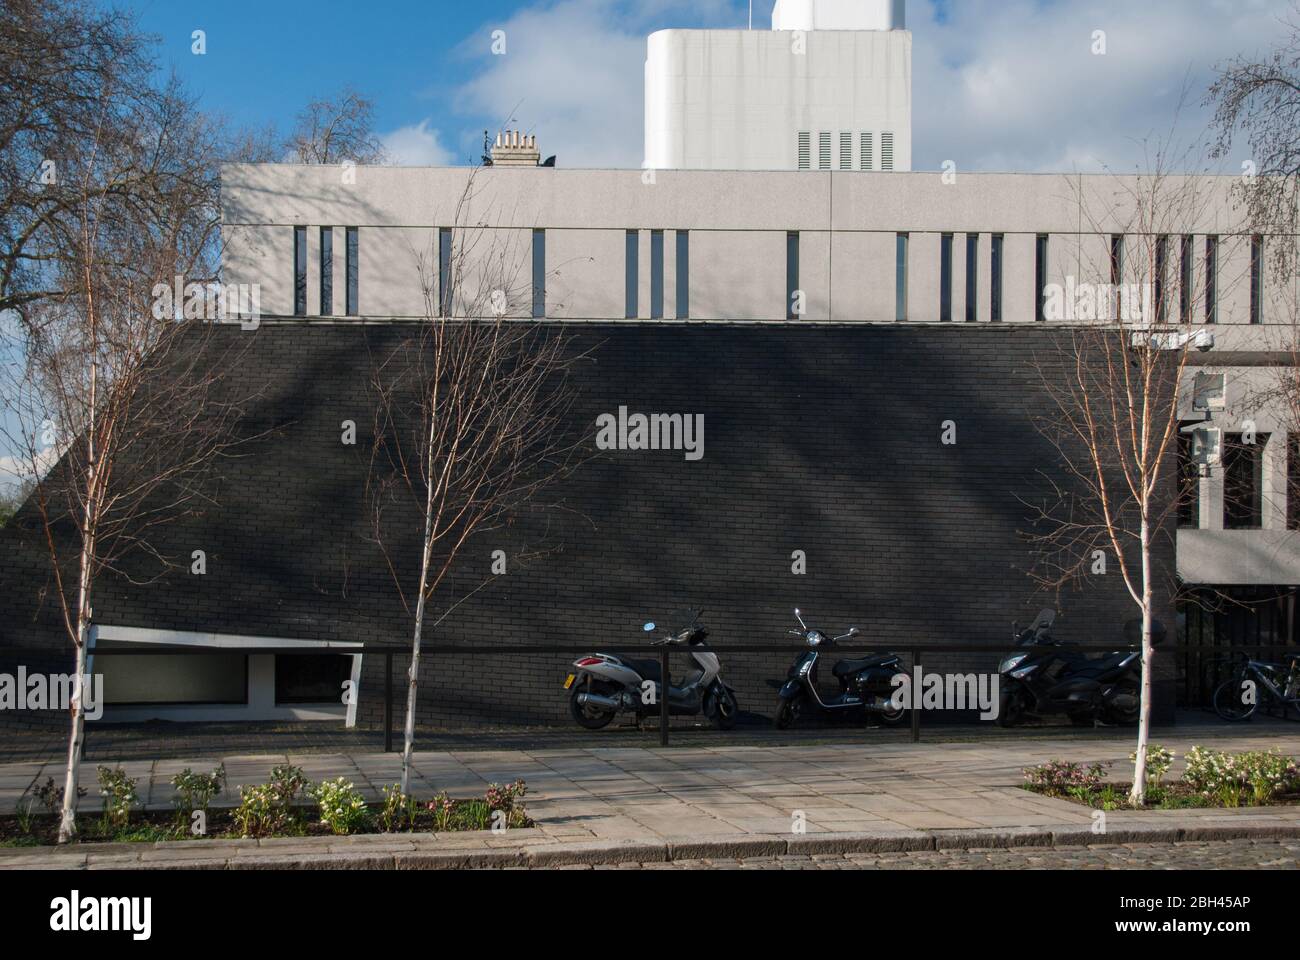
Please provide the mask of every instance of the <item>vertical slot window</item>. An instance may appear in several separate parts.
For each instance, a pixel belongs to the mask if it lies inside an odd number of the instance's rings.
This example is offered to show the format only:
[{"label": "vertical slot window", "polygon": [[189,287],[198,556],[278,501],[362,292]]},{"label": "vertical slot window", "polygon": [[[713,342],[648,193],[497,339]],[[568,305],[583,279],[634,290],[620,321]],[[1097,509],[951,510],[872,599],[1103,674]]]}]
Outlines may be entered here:
[{"label": "vertical slot window", "polygon": [[307,236],[305,227],[294,227],[294,316],[305,316],[307,311]]},{"label": "vertical slot window", "polygon": [[1206,240],[1205,257],[1205,323],[1210,324],[1216,324],[1218,319],[1218,260],[1219,238],[1215,236],[1208,236]]},{"label": "vertical slot window", "polygon": [[1182,236],[1180,247],[1180,323],[1190,325],[1193,321],[1193,277],[1194,273],[1193,262],[1194,237],[1190,236]]},{"label": "vertical slot window", "polygon": [[894,134],[891,132],[883,132],[881,135],[881,171],[893,171],[895,162],[894,151]]},{"label": "vertical slot window", "polygon": [[639,311],[639,230],[627,230],[625,237],[625,319],[637,319]]},{"label": "vertical slot window", "polygon": [[1001,322],[1003,318],[1003,266],[1005,237],[1001,234],[994,234],[991,242],[990,322]]},{"label": "vertical slot window", "polygon": [[947,233],[941,236],[940,293],[940,322],[951,322],[953,318],[953,234]]},{"label": "vertical slot window", "polygon": [[1049,235],[1039,234],[1036,239],[1035,276],[1035,318],[1037,322],[1046,322],[1047,289],[1049,262]]},{"label": "vertical slot window", "polygon": [[787,283],[786,316],[789,320],[799,319],[803,311],[802,298],[799,293],[799,232],[788,232],[787,237]]},{"label": "vertical slot window", "polygon": [[967,323],[976,323],[978,318],[978,268],[979,234],[966,234],[966,267],[965,290],[965,318]]},{"label": "vertical slot window", "polygon": [[1110,243],[1110,265],[1112,294],[1114,299],[1114,315],[1112,319],[1118,321],[1124,318],[1122,311],[1125,262],[1125,239],[1123,235],[1112,235]]},{"label": "vertical slot window", "polygon": [[1167,320],[1167,285],[1168,259],[1168,237],[1163,235],[1156,238],[1155,261],[1154,294],[1157,323],[1164,324]]},{"label": "vertical slot window", "polygon": [[679,230],[676,233],[675,282],[676,291],[675,302],[677,320],[689,319],[689,231]]},{"label": "vertical slot window", "polygon": [[831,159],[832,143],[832,136],[830,132],[819,132],[819,170],[830,170],[832,165]]},{"label": "vertical slot window", "polygon": [[346,315],[355,316],[359,315],[359,228],[349,226],[346,230]]},{"label": "vertical slot window", "polygon": [[333,316],[333,228],[323,226],[320,230],[320,316]]},{"label": "vertical slot window", "polygon": [[841,132],[840,137],[840,149],[839,166],[841,170],[847,171],[853,169],[853,140],[851,132]]},{"label": "vertical slot window", "polygon": [[439,286],[438,290],[441,315],[446,318],[451,315],[454,300],[453,255],[453,236],[451,228],[439,228]]},{"label": "vertical slot window", "polygon": [[532,315],[534,319],[544,319],[546,315],[546,231],[542,229],[533,229],[532,265]]},{"label": "vertical slot window", "polygon": [[663,319],[664,313],[664,235],[662,230],[653,230],[651,234],[651,289],[650,293],[651,301],[650,306],[652,319]]},{"label": "vertical slot window", "polygon": [[1257,325],[1263,323],[1264,277],[1265,266],[1264,259],[1264,237],[1257,235],[1251,238],[1250,285],[1250,323]]},{"label": "vertical slot window", "polygon": [[798,132],[797,143],[797,165],[799,170],[811,170],[811,136],[810,132],[804,131]]},{"label": "vertical slot window", "polygon": [[874,136],[872,132],[865,132],[861,134],[860,151],[860,169],[867,171],[874,170]]},{"label": "vertical slot window", "polygon": [[908,259],[909,235],[905,233],[899,233],[896,237],[896,321],[905,322],[908,318]]}]

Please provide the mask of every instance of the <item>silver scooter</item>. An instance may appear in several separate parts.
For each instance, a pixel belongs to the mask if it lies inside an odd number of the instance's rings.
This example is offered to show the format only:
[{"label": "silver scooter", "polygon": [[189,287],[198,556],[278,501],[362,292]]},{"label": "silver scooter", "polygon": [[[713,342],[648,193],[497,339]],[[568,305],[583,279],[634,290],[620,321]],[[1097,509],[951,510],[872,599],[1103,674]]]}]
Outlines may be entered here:
[{"label": "silver scooter", "polygon": [[[638,720],[660,713],[661,670],[659,660],[598,653],[582,657],[574,662],[575,671],[567,675],[563,688],[569,692],[570,711],[574,720],[584,729],[595,730],[605,727],[621,712],[634,712]],[[693,663],[692,668],[669,684],[667,693],[670,716],[707,716],[719,729],[728,730],[735,725],[739,708],[733,691],[720,677],[720,661],[705,642],[709,633],[699,624],[700,611],[693,615],[690,625],[674,634],[667,634],[653,645],[687,646]],[[650,622],[643,626],[644,633],[654,633],[657,624]]]}]

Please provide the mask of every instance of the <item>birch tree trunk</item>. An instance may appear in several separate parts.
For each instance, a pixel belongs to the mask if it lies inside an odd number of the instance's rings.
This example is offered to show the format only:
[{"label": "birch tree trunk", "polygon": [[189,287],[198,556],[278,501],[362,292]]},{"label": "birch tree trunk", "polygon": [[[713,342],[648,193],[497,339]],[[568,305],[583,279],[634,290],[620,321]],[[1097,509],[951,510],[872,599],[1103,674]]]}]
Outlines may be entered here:
[{"label": "birch tree trunk", "polygon": [[420,654],[429,572],[433,546],[434,486],[431,464],[429,464],[421,570],[416,608],[411,662],[408,674],[408,683],[401,782],[401,793],[409,795],[411,764],[415,734],[416,703],[420,662]]},{"label": "birch tree trunk", "polygon": [[[59,844],[69,843],[77,837],[76,815],[77,811],[79,771],[84,742],[87,657],[91,616],[91,591],[95,553],[99,473],[96,468],[95,413],[98,385],[98,365],[92,361],[90,372],[89,425],[87,436],[87,492],[82,521],[82,543],[79,559],[79,571],[76,650],[76,670],[73,687],[74,691],[62,810],[58,839]],[[89,310],[92,346],[94,350],[94,307]]]},{"label": "birch tree trunk", "polygon": [[1151,643],[1152,621],[1152,602],[1149,523],[1144,515],[1141,524],[1140,534],[1142,573],[1142,661],[1138,737],[1133,785],[1129,799],[1134,806],[1142,806],[1145,802],[1147,759],[1150,729],[1152,647]]}]

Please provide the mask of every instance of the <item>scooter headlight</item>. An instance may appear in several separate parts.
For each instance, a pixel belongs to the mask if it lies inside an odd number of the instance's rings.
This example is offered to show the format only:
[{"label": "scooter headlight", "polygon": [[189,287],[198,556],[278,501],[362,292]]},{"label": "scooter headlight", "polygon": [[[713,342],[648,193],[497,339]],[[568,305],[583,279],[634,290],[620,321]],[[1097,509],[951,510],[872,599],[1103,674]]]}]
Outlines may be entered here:
[{"label": "scooter headlight", "polygon": [[1037,668],[1038,664],[1032,664],[1013,671],[1010,675],[1012,678],[1020,680],[1024,679],[1031,675]]},{"label": "scooter headlight", "polygon": [[821,645],[824,641],[824,635],[818,631],[814,630],[808,632],[806,635],[806,640],[809,646],[815,647]]},{"label": "scooter headlight", "polygon": [[999,667],[999,672],[1004,674],[1013,670],[1026,659],[1027,654],[1017,654],[1006,658],[1001,663]]}]

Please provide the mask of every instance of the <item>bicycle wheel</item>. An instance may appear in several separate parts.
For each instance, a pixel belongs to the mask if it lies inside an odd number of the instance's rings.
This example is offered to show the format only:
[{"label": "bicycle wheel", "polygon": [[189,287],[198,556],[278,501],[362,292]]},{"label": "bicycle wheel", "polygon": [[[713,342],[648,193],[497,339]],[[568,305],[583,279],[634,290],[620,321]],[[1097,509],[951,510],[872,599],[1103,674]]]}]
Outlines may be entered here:
[{"label": "bicycle wheel", "polygon": [[[1213,697],[1213,705],[1216,713],[1223,719],[1233,722],[1248,720],[1253,716],[1258,707],[1258,699],[1261,694],[1258,683],[1243,674],[1228,680],[1219,686]],[[1253,685],[1253,692],[1247,688],[1247,684]]]}]

